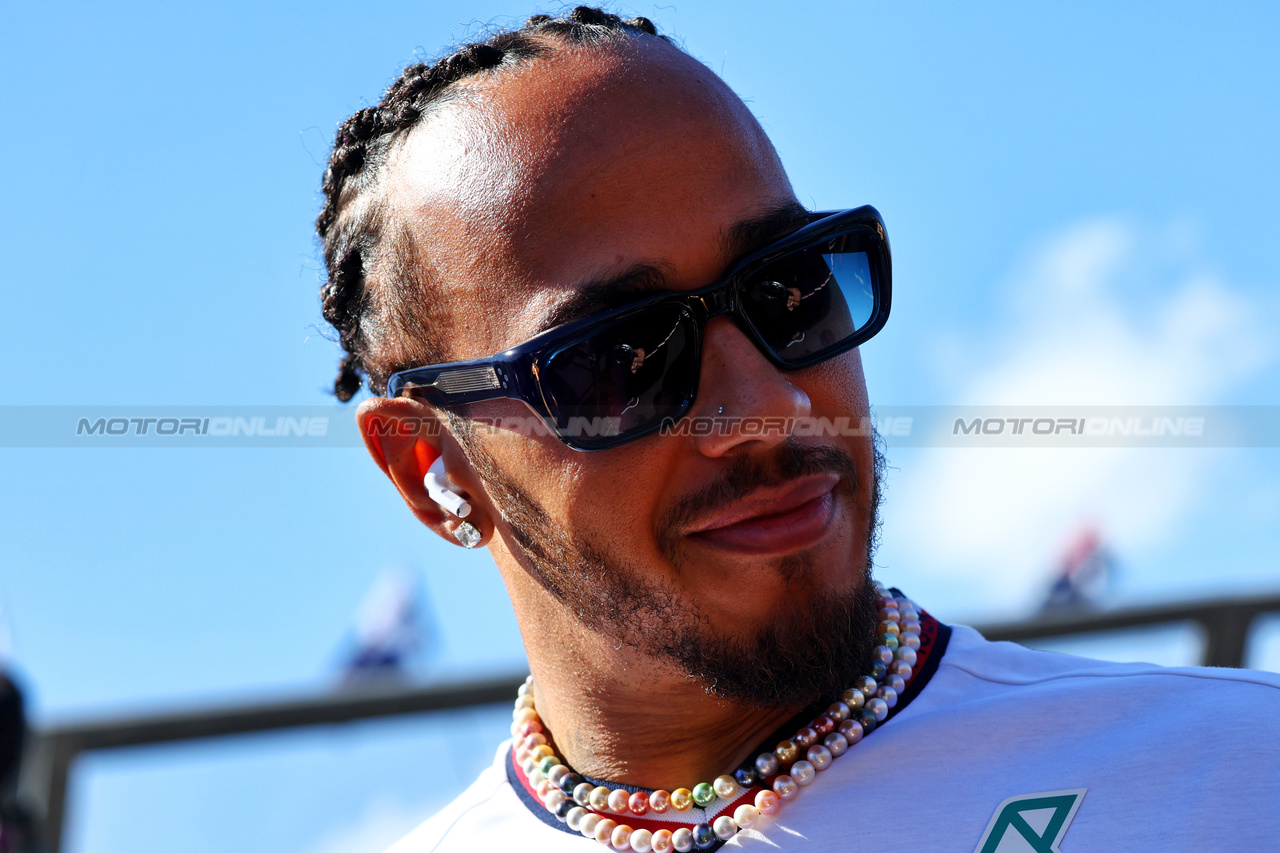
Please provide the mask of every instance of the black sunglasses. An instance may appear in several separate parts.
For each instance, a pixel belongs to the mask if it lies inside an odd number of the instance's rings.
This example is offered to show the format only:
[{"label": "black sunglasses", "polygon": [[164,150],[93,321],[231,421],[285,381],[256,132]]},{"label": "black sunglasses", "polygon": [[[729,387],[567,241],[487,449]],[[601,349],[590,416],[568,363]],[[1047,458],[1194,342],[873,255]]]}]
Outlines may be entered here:
[{"label": "black sunglasses", "polygon": [[560,440],[577,450],[599,450],[618,446],[674,424],[690,410],[698,391],[702,332],[710,318],[726,314],[774,365],[789,370],[806,368],[852,349],[874,336],[887,322],[891,298],[891,265],[889,245],[882,218],[874,207],[866,206],[844,211],[811,214],[811,223],[739,261],[719,281],[694,291],[661,293],[548,330],[507,351],[486,358],[412,368],[395,373],[387,380],[387,397],[419,396],[440,407],[455,407],[497,398],[519,399],[533,409]]}]

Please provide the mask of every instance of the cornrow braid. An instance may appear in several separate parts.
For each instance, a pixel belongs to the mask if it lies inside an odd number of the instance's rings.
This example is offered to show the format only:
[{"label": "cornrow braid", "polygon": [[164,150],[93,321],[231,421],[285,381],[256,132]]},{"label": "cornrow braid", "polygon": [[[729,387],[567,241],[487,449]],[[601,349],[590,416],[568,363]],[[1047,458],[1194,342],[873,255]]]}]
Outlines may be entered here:
[{"label": "cornrow braid", "polygon": [[[395,238],[394,223],[389,223],[377,189],[381,170],[394,143],[413,127],[458,82],[493,70],[526,64],[555,49],[558,43],[574,46],[600,44],[634,37],[659,36],[653,23],[642,16],[627,20],[593,7],[579,6],[563,17],[533,15],[518,29],[503,31],[461,47],[432,64],[420,63],[407,66],[376,106],[361,109],[339,125],[322,183],[325,203],[316,221],[327,270],[320,292],[323,317],[337,332],[344,351],[333,393],[345,403],[357,393],[367,376],[370,389],[380,393],[391,370],[380,355],[394,343],[389,337],[423,336],[424,315],[430,311]],[[426,340],[419,343],[433,360],[440,360],[441,348],[433,343],[429,327]]]}]

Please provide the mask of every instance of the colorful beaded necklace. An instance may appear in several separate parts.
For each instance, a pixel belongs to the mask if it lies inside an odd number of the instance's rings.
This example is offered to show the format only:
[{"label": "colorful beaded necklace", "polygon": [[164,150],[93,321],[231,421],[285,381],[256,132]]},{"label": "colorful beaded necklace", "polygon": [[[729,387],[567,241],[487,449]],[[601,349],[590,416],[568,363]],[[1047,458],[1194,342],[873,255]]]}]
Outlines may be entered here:
[{"label": "colorful beaded necklace", "polygon": [[[876,583],[880,606],[879,643],[873,650],[874,662],[871,674],[862,677],[822,714],[770,751],[762,752],[733,773],[686,788],[647,792],[597,786],[581,777],[557,756],[533,703],[531,675],[520,688],[513,715],[514,758],[544,806],[569,828],[618,850],[639,853],[681,853],[708,848],[755,824],[762,815],[773,815],[850,748],[887,717],[912,675],[920,645],[920,612],[914,603]],[[625,816],[687,811],[695,805],[704,809],[719,799],[729,802],[760,785],[753,804],[740,804],[731,816],[725,813],[708,822],[670,830],[635,829],[603,813]]]}]

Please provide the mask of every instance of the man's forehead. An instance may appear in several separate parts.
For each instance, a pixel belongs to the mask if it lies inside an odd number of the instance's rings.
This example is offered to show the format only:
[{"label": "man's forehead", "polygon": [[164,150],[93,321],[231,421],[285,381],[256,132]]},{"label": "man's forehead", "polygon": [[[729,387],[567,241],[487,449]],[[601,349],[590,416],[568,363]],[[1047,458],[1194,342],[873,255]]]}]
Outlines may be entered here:
[{"label": "man's forehead", "polygon": [[728,170],[753,160],[777,159],[767,139],[742,101],[702,64],[661,41],[644,40],[603,47],[566,49],[521,68],[499,70],[459,84],[408,137],[391,163],[392,187],[398,207],[423,212],[453,212],[473,221],[509,222],[511,229],[540,224],[537,212],[569,194],[601,204],[627,201],[616,185],[609,194],[596,188],[653,159],[653,153],[706,155],[709,141],[719,149],[717,158],[688,165],[695,171]]},{"label": "man's forehead", "polygon": [[[515,71],[504,70],[467,87],[416,130],[397,155],[390,190],[397,216],[404,219],[430,275],[446,279],[452,302],[481,298],[483,305],[470,304],[472,326],[478,309],[504,319],[490,330],[507,344],[512,334],[527,334],[584,286],[621,275],[649,288],[662,278],[709,278],[719,272],[704,258],[687,270],[690,244],[724,250],[745,223],[758,218],[762,209],[794,204],[790,186],[769,142],[743,103],[702,65],[664,44],[644,41],[603,50],[567,51]],[[652,269],[642,275],[628,275],[645,266]]]}]

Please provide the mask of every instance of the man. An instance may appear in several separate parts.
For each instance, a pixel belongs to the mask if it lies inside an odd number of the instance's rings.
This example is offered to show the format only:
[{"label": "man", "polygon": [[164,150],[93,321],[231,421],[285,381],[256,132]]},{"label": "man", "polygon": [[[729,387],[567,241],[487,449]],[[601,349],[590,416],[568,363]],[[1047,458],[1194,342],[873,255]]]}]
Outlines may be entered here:
[{"label": "man", "polygon": [[1252,673],[1119,666],[1032,652],[942,625],[898,593],[877,588],[870,577],[880,469],[858,349],[888,317],[891,272],[884,226],[870,207],[816,215],[799,206],[776,152],[748,109],[713,73],[656,34],[653,24],[580,8],[465,47],[436,64],[409,67],[377,106],[359,112],[341,126],[325,179],[326,205],[318,221],[328,271],[323,308],[347,351],[335,391],[349,400],[366,376],[375,395],[357,414],[369,450],[419,520],[452,543],[488,547],[508,588],[523,635],[533,676],[516,700],[510,746],[460,799],[395,847],[397,852],[500,849],[585,850],[596,841],[640,852],[734,847],[899,850],[1080,849],[1260,849],[1275,842],[1280,771],[1263,737],[1280,709],[1280,682]]}]

